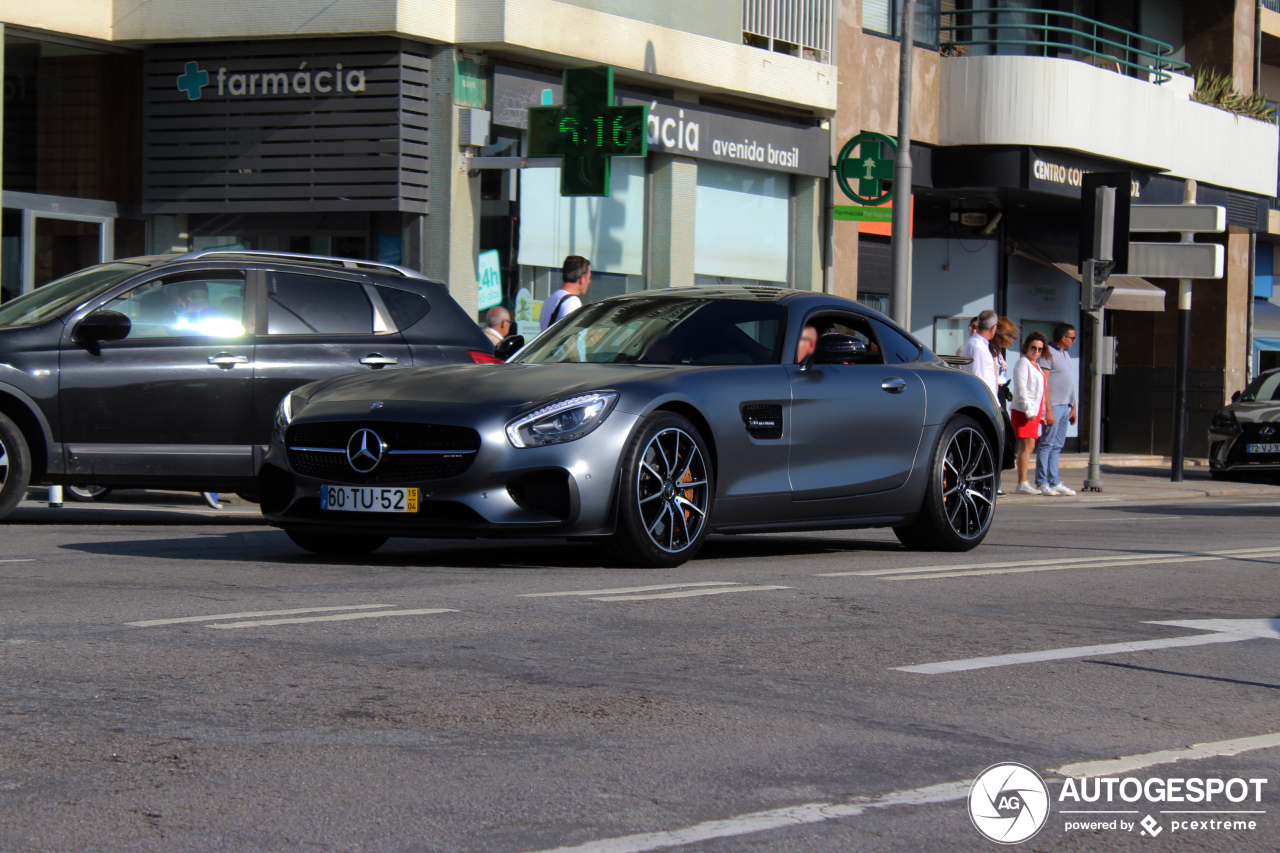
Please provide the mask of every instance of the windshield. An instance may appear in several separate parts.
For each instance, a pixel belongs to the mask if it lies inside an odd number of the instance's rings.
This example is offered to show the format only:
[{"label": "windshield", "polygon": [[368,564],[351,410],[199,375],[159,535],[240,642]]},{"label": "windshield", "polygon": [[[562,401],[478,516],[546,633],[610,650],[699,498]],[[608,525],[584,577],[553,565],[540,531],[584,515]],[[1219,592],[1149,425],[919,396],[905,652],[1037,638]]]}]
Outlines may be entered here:
[{"label": "windshield", "polygon": [[1240,397],[1240,402],[1275,402],[1280,401],[1280,372],[1272,372],[1256,377],[1249,385]]},{"label": "windshield", "polygon": [[514,361],[522,363],[554,363],[577,362],[632,364],[684,364],[691,365],[778,364],[785,322],[785,309],[772,302],[659,297],[604,301],[586,307],[529,345]]},{"label": "windshield", "polygon": [[140,271],[146,267],[128,263],[110,263],[88,268],[41,286],[35,290],[0,305],[0,326],[17,326],[38,324],[59,314],[64,308],[73,307],[100,291]]}]

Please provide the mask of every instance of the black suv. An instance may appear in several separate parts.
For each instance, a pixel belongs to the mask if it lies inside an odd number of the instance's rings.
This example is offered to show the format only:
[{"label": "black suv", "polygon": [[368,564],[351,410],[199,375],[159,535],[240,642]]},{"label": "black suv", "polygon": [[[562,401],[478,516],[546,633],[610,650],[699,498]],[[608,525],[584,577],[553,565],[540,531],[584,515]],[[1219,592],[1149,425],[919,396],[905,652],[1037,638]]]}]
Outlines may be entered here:
[{"label": "black suv", "polygon": [[345,259],[253,252],[209,251],[186,254],[122,259],[81,270],[0,305],[0,519],[23,498],[30,482],[254,493],[258,466],[269,442],[274,413],[285,393],[314,380],[351,372],[455,362],[495,362],[492,343],[450,296],[445,285],[398,266]]}]

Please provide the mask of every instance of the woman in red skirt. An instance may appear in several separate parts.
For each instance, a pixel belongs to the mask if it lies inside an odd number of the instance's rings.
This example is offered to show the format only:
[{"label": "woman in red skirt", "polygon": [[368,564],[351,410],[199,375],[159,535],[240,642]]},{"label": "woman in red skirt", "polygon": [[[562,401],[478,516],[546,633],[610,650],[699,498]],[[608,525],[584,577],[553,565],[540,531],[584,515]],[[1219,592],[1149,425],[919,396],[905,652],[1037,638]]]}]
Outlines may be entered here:
[{"label": "woman in red skirt", "polygon": [[1054,423],[1052,409],[1046,406],[1046,379],[1042,370],[1036,362],[1043,354],[1048,345],[1045,336],[1037,331],[1026,336],[1021,349],[1022,355],[1014,367],[1012,383],[1013,391],[1010,415],[1017,443],[1016,468],[1019,482],[1015,491],[1019,494],[1041,494],[1027,482],[1030,455],[1038,437],[1041,421],[1050,426]]}]

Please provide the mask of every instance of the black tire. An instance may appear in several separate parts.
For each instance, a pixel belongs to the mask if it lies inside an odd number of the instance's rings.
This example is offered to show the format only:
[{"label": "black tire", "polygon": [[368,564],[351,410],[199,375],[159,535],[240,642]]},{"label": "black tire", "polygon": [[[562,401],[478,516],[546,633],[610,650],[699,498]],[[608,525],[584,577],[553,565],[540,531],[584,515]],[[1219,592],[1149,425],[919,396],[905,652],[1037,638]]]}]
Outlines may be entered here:
[{"label": "black tire", "polygon": [[113,489],[101,486],[72,485],[65,487],[66,496],[72,501],[81,502],[91,502],[104,501],[112,493]]},{"label": "black tire", "polygon": [[5,415],[0,414],[0,518],[6,517],[26,495],[32,472],[30,452],[25,438],[14,422]]},{"label": "black tire", "polygon": [[977,422],[965,415],[952,420],[944,430],[931,459],[925,496],[917,519],[909,526],[894,528],[895,534],[908,549],[959,552],[971,550],[983,541],[989,530],[994,514],[997,473],[996,461],[990,438]]},{"label": "black tire", "polygon": [[369,554],[385,544],[389,537],[365,534],[324,533],[304,531],[286,530],[288,537],[297,545],[307,551],[322,556],[349,557]]},{"label": "black tire", "polygon": [[661,412],[646,419],[635,433],[623,457],[617,500],[617,521],[615,534],[599,543],[605,557],[615,564],[651,568],[668,568],[678,566],[694,557],[705,540],[712,509],[714,490],[714,477],[706,444],[699,432],[687,419],[671,412]]}]

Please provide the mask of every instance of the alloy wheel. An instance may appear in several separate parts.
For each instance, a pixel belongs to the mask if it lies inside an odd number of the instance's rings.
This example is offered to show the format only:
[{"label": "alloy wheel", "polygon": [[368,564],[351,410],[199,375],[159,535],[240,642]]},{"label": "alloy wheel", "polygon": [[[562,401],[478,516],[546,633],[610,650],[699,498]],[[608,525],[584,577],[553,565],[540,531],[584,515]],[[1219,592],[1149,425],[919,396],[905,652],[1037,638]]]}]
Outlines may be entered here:
[{"label": "alloy wheel", "polygon": [[945,514],[953,531],[962,539],[972,539],[985,531],[993,515],[996,489],[996,472],[994,459],[986,437],[976,427],[964,426],[953,434],[943,458],[943,499]]},{"label": "alloy wheel", "polygon": [[3,489],[8,480],[10,469],[8,450],[2,438],[0,438],[0,490],[4,490]]},{"label": "alloy wheel", "polygon": [[705,460],[694,439],[680,428],[671,427],[658,432],[649,442],[643,451],[636,479],[636,497],[643,525],[650,540],[660,549],[669,553],[680,553],[696,541],[706,521],[710,497]]}]

